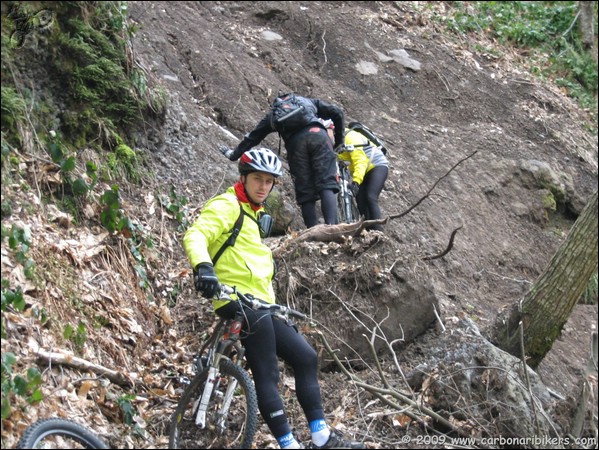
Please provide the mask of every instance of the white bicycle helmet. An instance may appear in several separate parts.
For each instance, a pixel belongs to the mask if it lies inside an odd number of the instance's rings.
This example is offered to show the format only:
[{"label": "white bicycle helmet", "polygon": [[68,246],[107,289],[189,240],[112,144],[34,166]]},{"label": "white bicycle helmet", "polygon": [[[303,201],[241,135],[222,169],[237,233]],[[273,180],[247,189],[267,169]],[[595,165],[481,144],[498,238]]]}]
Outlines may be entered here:
[{"label": "white bicycle helmet", "polygon": [[283,174],[281,161],[274,152],[266,148],[254,148],[242,154],[239,163],[239,173],[242,175],[246,175],[253,172],[263,172],[271,174],[275,177],[279,177]]}]

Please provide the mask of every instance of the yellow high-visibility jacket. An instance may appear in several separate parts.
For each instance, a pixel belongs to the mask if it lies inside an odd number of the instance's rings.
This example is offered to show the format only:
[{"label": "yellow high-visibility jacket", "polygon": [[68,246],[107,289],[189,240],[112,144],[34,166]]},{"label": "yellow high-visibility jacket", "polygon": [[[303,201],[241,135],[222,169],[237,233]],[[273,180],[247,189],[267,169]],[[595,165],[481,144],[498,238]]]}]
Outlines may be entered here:
[{"label": "yellow high-visibility jacket", "polygon": [[[217,277],[221,283],[237,287],[241,293],[249,293],[262,300],[269,303],[275,303],[275,294],[272,285],[272,279],[274,275],[274,264],[271,250],[263,244],[257,222],[246,216],[235,244],[224,251],[214,268]],[[183,247],[191,264],[194,268],[201,263],[212,263],[212,259],[230,235],[240,214],[240,204],[246,213],[257,220],[262,208],[257,211],[253,210],[249,203],[239,202],[233,187],[229,187],[225,193],[214,197],[207,202],[199,216],[185,234],[183,241]],[[224,306],[228,301],[213,300],[215,309]]]},{"label": "yellow high-visibility jacket", "polygon": [[353,181],[359,184],[362,184],[364,177],[369,171],[375,167],[371,162],[364,150],[365,146],[374,145],[368,141],[368,139],[361,134],[352,130],[346,129],[345,141],[344,143],[348,150],[338,153],[338,158],[343,161],[349,161],[349,168]]}]

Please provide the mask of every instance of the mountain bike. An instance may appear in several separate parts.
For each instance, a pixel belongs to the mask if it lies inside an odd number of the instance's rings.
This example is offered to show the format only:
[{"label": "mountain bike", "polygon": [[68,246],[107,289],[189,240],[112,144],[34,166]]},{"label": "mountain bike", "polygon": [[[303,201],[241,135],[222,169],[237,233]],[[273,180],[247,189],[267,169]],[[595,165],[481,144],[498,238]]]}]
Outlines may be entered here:
[{"label": "mountain bike", "polygon": [[[244,348],[239,340],[245,314],[240,310],[233,319],[220,319],[211,335],[205,340],[195,361],[196,374],[184,391],[172,417],[170,425],[169,448],[251,448],[253,439],[258,427],[258,411],[255,387],[248,373],[243,367]],[[305,320],[306,316],[302,313],[282,305],[264,303],[251,295],[241,293],[234,287],[221,285],[219,299],[238,301],[244,306],[257,310],[268,310],[274,315],[285,320],[292,318]],[[231,300],[230,294],[236,294],[237,300]]]},{"label": "mountain bike", "polygon": [[73,421],[59,418],[41,419],[28,427],[15,447],[21,449],[55,448],[74,449],[82,448],[91,449],[108,449],[109,447],[90,430]]},{"label": "mountain bike", "polygon": [[352,223],[359,220],[360,216],[357,206],[356,200],[350,188],[352,180],[350,172],[347,163],[341,160],[338,160],[338,175],[340,190],[337,196],[337,208],[338,218],[340,223]]}]

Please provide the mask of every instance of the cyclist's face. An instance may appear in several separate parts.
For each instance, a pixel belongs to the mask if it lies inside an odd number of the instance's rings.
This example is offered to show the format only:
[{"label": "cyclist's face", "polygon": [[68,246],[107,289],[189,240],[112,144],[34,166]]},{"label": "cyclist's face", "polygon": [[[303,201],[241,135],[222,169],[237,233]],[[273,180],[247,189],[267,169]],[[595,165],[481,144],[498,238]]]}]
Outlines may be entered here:
[{"label": "cyclist's face", "polygon": [[246,193],[252,201],[258,204],[263,203],[273,188],[275,176],[264,172],[253,172],[245,176],[245,182],[244,182]]}]

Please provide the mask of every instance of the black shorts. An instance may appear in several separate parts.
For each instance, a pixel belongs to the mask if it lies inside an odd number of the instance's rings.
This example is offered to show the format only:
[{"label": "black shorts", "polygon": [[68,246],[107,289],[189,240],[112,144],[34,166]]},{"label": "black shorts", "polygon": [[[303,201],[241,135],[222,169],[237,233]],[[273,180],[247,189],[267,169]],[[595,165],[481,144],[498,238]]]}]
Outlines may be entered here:
[{"label": "black shorts", "polygon": [[339,189],[337,178],[337,156],[334,151],[332,143],[325,129],[317,125],[304,128],[292,135],[285,143],[290,171],[294,182],[296,199],[299,205],[309,202],[316,201],[319,197],[320,191],[327,189],[337,193]]}]

